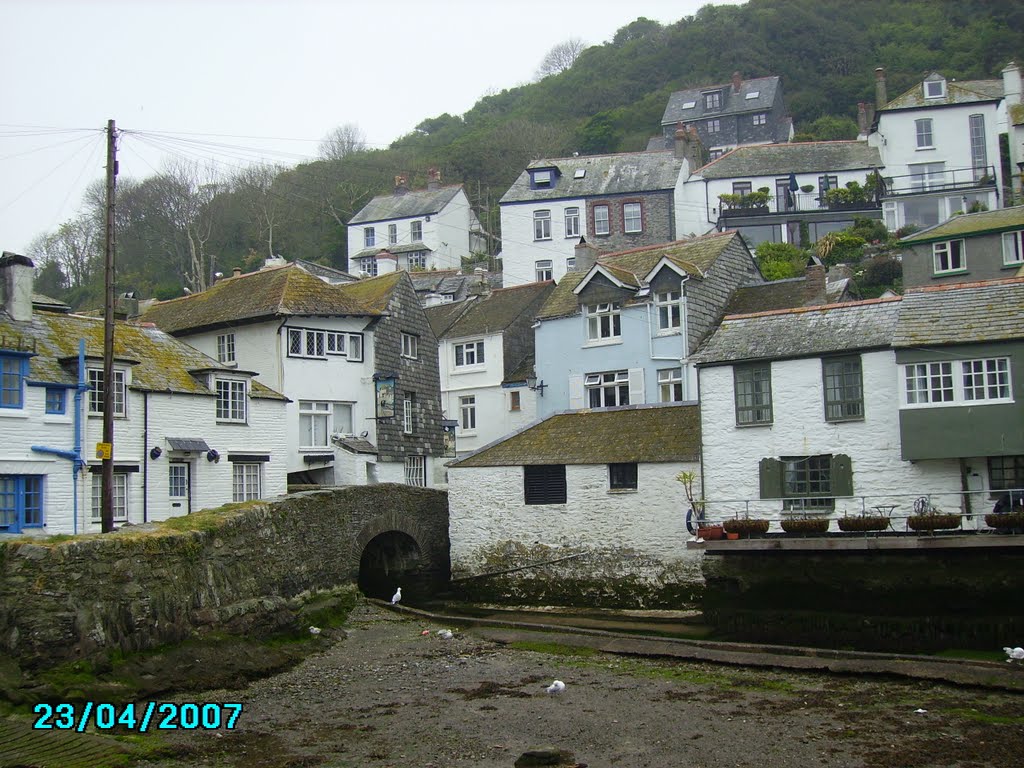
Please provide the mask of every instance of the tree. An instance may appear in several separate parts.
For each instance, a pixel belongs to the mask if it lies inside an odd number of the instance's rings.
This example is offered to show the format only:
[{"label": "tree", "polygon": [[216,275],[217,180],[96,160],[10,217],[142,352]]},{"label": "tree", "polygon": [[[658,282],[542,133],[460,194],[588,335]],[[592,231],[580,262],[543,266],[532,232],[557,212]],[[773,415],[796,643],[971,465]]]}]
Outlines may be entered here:
[{"label": "tree", "polygon": [[37,236],[28,247],[28,255],[41,269],[51,263],[56,264],[68,288],[80,287],[87,283],[98,269],[101,262],[102,234],[95,217],[87,212],[61,224],[55,232]]},{"label": "tree", "polygon": [[319,155],[322,160],[339,160],[355,152],[365,151],[367,147],[365,135],[356,123],[347,123],[337,127],[327,134],[319,146]]},{"label": "tree", "polygon": [[586,46],[583,40],[576,38],[570,38],[552,47],[542,60],[537,71],[538,80],[548,76],[558,74],[572,67]]},{"label": "tree", "polygon": [[273,188],[276,178],[281,171],[279,167],[268,164],[259,164],[245,168],[236,174],[233,181],[234,190],[241,197],[251,225],[256,233],[256,239],[266,243],[268,256],[274,257],[274,239],[277,228],[287,219],[288,207],[286,197]]}]

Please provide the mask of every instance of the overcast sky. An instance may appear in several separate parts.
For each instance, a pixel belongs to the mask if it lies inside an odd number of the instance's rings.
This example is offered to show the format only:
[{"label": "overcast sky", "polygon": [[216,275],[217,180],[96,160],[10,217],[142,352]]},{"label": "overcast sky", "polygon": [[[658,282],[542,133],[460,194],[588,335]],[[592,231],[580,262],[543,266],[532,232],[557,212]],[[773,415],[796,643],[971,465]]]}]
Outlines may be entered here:
[{"label": "overcast sky", "polygon": [[[0,45],[4,63],[0,79],[0,249],[24,253],[31,239],[78,214],[85,185],[103,176],[107,119],[129,131],[119,142],[119,175],[141,178],[155,174],[168,156],[214,160],[223,173],[260,160],[292,165],[314,156],[322,136],[340,124],[357,123],[372,146],[384,147],[429,116],[465,113],[481,96],[530,81],[547,50],[571,36],[596,45],[611,39],[616,30],[642,15],[669,24],[709,3],[699,0],[374,0],[356,3],[345,0],[0,0]],[[715,5],[734,4],[739,0],[716,0]]]}]

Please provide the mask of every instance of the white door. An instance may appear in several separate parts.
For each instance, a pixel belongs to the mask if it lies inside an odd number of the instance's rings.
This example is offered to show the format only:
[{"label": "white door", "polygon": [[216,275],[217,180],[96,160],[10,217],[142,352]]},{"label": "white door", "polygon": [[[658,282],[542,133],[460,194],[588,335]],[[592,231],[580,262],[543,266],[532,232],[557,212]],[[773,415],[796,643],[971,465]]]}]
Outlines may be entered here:
[{"label": "white door", "polygon": [[189,462],[169,462],[169,496],[171,512],[171,516],[177,516],[189,514],[191,497],[190,466]]}]

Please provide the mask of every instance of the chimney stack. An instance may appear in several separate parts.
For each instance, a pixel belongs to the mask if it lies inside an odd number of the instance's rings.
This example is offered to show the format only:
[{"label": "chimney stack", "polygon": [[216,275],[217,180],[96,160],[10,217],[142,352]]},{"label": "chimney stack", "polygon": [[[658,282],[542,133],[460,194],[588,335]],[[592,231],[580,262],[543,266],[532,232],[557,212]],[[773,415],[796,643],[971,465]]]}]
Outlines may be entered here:
[{"label": "chimney stack", "polygon": [[428,176],[427,189],[432,191],[440,188],[441,184],[440,170],[435,167],[428,168]]},{"label": "chimney stack", "polygon": [[375,257],[377,266],[377,275],[384,275],[398,271],[398,256],[385,249],[377,253]]},{"label": "chimney stack", "polygon": [[868,123],[867,106],[865,102],[858,102],[858,115],[857,119],[858,131],[858,139],[862,140],[868,136]]},{"label": "chimney stack", "polygon": [[885,70],[881,67],[875,68],[876,84],[875,88],[876,92],[876,108],[880,109],[884,108],[888,101],[887,96]]},{"label": "chimney stack", "polygon": [[574,248],[575,266],[573,271],[585,273],[589,271],[597,261],[598,251],[586,242],[584,237],[581,236],[579,241]]},{"label": "chimney stack", "polygon": [[814,306],[826,303],[826,271],[820,260],[813,256],[808,260],[805,272],[804,299],[804,306]]},{"label": "chimney stack", "polygon": [[732,74],[732,87],[733,93],[737,94],[741,92],[742,79],[741,74],[738,70]]},{"label": "chimney stack", "polygon": [[0,290],[2,290],[2,307],[13,320],[19,322],[27,322],[32,320],[32,301],[34,277],[34,263],[28,257],[4,251],[0,259]]},{"label": "chimney stack", "polygon": [[242,272],[242,268],[237,266],[233,268],[232,277],[235,278],[241,276]]},{"label": "chimney stack", "polygon": [[409,191],[407,177],[404,175],[395,175],[395,184],[394,193],[396,196],[405,194]]}]

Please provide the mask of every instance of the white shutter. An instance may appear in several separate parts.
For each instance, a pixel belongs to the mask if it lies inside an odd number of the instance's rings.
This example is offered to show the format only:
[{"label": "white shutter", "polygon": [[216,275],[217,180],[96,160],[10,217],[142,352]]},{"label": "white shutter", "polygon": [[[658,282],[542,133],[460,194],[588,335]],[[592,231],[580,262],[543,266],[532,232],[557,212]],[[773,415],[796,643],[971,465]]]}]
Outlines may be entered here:
[{"label": "white shutter", "polygon": [[645,403],[644,380],[644,369],[629,369],[628,373],[629,393],[629,403],[633,405]]},{"label": "white shutter", "polygon": [[569,408],[572,410],[585,408],[584,393],[584,377],[581,375],[573,375],[569,377]]}]

